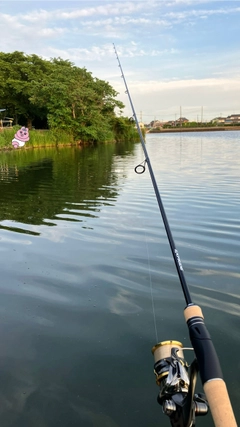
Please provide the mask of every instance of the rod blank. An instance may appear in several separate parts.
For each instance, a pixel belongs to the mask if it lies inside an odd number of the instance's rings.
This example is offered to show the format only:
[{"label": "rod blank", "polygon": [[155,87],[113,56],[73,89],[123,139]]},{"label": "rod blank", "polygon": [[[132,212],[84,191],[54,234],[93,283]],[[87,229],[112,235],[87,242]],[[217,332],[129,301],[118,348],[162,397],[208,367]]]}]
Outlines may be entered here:
[{"label": "rod blank", "polygon": [[189,289],[188,289],[180,256],[176,247],[174,241],[168,221],[162,201],[155,177],[148,154],[145,143],[139,124],[137,117],[127,84],[117,52],[114,44],[113,44],[119,67],[121,71],[125,86],[128,96],[136,125],[145,157],[145,160],[148,165],[148,167],[153,186],[162,218],[170,246],[173,257],[179,278],[182,288],[186,303],[188,305],[192,304],[192,301]]},{"label": "rod blank", "polygon": [[168,239],[175,264],[187,306],[184,311],[184,314],[189,330],[190,339],[196,355],[199,366],[200,374],[203,386],[214,421],[215,427],[237,427],[236,421],[234,415],[226,386],[223,380],[222,373],[218,357],[206,327],[203,320],[203,315],[200,307],[193,304],[189,290],[187,285],[181,260],[173,239],[171,231],[154,174],[140,127],[127,84],[116,49],[113,43],[115,52],[122,75],[127,93],[130,103],[145,157],[154,189],[158,204],[165,228]]}]

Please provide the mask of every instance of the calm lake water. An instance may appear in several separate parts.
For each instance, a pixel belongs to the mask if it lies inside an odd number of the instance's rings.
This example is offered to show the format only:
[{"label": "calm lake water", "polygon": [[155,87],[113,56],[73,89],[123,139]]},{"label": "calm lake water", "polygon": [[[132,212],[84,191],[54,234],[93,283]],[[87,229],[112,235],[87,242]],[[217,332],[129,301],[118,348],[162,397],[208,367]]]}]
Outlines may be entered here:
[{"label": "calm lake water", "polygon": [[[171,426],[169,420],[156,401],[158,390],[153,372],[152,346],[159,340],[176,339],[189,346],[188,330],[183,317],[184,300],[148,172],[138,176],[133,168],[145,159],[140,144],[120,144],[81,149],[70,148],[58,149],[24,150],[0,153],[0,393],[0,427],[159,427]],[[179,251],[193,300],[202,307],[207,325],[218,354],[237,419],[240,414],[239,404],[240,340],[239,317],[240,287],[240,133],[234,132],[147,135],[147,147],[176,245]],[[197,426],[213,427],[211,415],[197,419]],[[151,287],[156,315],[157,337],[154,328]],[[193,358],[192,352],[185,352],[186,359],[191,362]],[[196,392],[202,392],[200,381]]]}]

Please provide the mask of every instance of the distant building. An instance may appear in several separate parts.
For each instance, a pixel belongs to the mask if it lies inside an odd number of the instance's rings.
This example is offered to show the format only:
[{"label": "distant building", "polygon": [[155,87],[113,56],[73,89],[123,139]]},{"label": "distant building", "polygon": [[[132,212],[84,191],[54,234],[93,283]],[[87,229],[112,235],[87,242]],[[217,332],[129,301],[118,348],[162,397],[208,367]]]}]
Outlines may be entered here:
[{"label": "distant building", "polygon": [[227,125],[236,124],[240,124],[240,114],[232,114],[226,117],[216,117],[210,121],[213,123]]},{"label": "distant building", "polygon": [[179,117],[181,118],[177,119],[175,123],[177,124],[175,125],[180,125],[184,123],[188,123],[190,121],[188,119],[184,117]]},{"label": "distant building", "polygon": [[233,114],[229,116],[225,119],[225,124],[240,124],[240,114]]},{"label": "distant building", "polygon": [[150,122],[150,127],[154,128],[161,127],[162,127],[163,123],[162,122],[158,120],[155,120]]},{"label": "distant building", "polygon": [[211,120],[212,123],[220,124],[224,124],[226,119],[225,117],[217,117]]}]

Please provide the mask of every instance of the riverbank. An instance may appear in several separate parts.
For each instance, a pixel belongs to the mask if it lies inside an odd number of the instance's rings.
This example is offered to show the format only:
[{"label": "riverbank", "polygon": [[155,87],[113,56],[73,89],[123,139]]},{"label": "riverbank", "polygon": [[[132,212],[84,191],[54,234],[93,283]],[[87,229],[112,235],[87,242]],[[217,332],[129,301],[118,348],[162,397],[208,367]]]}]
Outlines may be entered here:
[{"label": "riverbank", "polygon": [[[97,140],[97,138],[93,139],[90,138],[89,141],[74,138],[73,134],[67,131],[56,129],[48,129],[44,130],[38,129],[37,130],[33,129],[28,132],[28,129],[24,128],[26,135],[24,149],[33,148],[37,148],[58,146],[73,146],[78,147],[91,146],[99,144],[116,143],[120,143],[126,141],[133,142],[139,139],[137,131],[132,123],[127,119],[122,118],[122,122],[117,122],[118,126],[121,123],[121,127],[117,128],[111,133],[109,133],[109,138],[103,141],[101,139]],[[21,127],[16,125],[11,127],[0,128],[0,150],[13,150],[15,149],[12,144],[13,139],[19,137],[18,132]],[[145,135],[145,130],[142,134]]]},{"label": "riverbank", "polygon": [[165,133],[184,132],[201,132],[228,131],[238,131],[240,130],[240,126],[223,126],[221,127],[182,127],[176,128],[160,129],[148,131],[145,133]]}]

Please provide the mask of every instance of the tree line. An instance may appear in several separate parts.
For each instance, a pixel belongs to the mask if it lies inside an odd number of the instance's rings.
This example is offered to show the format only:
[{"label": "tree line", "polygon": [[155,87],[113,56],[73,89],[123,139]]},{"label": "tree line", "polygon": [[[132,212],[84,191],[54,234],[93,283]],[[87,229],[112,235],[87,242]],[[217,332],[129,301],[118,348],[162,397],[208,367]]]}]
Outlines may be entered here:
[{"label": "tree line", "polygon": [[125,104],[116,99],[118,94],[109,83],[92,76],[92,73],[83,68],[78,67],[68,60],[64,60],[60,58],[54,58],[50,60],[43,59],[35,54],[28,55],[22,52],[16,51],[12,53],[0,53],[0,108],[5,108],[7,116],[14,118],[14,123],[26,126],[31,129],[33,125],[37,129],[55,129],[67,132],[77,140],[84,142],[99,142],[123,140],[127,138],[136,138],[137,134],[132,120],[122,116],[116,117],[115,109],[122,110]]}]

